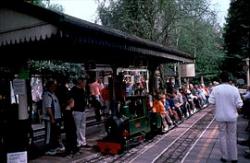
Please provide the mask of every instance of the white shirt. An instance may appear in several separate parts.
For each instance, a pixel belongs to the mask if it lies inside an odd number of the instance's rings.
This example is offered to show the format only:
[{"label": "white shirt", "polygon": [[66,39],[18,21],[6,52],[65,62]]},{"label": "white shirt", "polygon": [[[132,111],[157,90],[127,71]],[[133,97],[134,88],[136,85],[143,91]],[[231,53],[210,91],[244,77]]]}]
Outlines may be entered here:
[{"label": "white shirt", "polygon": [[55,94],[54,94],[50,92],[46,91],[45,93],[44,91],[43,98],[43,105],[42,103],[43,111],[43,119],[48,120],[49,120],[49,118],[47,110],[48,108],[52,108],[52,109],[54,113],[54,118],[56,119],[60,119],[61,117],[61,109],[59,103],[59,101]]},{"label": "white shirt", "polygon": [[209,97],[209,103],[214,104],[215,104],[215,118],[217,121],[221,121],[232,122],[236,121],[238,116],[237,109],[238,108],[242,107],[243,103],[238,90],[236,87],[229,84],[227,84],[223,83],[213,88],[213,89]]}]

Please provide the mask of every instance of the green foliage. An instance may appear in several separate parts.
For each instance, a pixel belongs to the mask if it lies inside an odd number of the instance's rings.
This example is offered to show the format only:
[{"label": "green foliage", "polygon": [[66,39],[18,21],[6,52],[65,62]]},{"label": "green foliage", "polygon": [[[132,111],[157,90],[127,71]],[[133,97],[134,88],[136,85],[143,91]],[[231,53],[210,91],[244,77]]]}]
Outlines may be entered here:
[{"label": "green foliage", "polygon": [[182,25],[186,25],[186,28],[184,28],[180,29],[180,35],[179,39],[178,48],[182,50],[190,53],[195,55],[196,61],[196,74],[199,76],[204,76],[208,79],[212,79],[213,77],[217,76],[218,73],[220,73],[220,63],[222,63],[225,55],[222,48],[223,41],[221,37],[220,38],[221,33],[220,31],[216,31],[214,26],[205,21],[195,21],[191,19],[189,20],[183,20],[184,24]]},{"label": "green foliage", "polygon": [[45,76],[57,76],[57,75],[66,77],[69,79],[76,79],[82,75],[83,73],[81,64],[71,63],[67,63],[59,61],[36,61],[32,60],[31,63],[31,70],[33,74],[42,74]]},{"label": "green foliage", "polygon": [[244,76],[244,72],[242,70],[244,63],[243,59],[247,57],[249,57],[250,39],[250,1],[248,0],[239,0],[237,1],[232,1],[230,5],[229,12],[227,19],[227,22],[224,30],[225,30],[224,36],[225,44],[225,49],[227,54],[225,62],[223,66],[223,69],[227,70],[233,74],[238,77],[240,77]]},{"label": "green foliage", "polygon": [[64,9],[63,9],[62,5],[56,4],[52,4],[51,5],[50,0],[24,0],[27,2],[40,6],[50,9],[56,11],[63,12]]},{"label": "green foliage", "polygon": [[37,5],[43,6],[44,5],[43,0],[24,0],[27,2]]},{"label": "green foliage", "polygon": [[209,4],[207,0],[161,0],[99,0],[99,18],[103,25],[121,30],[138,36],[147,39],[160,43],[169,47],[173,47],[192,54],[196,59],[196,68],[197,74],[206,76],[211,78],[217,75],[220,71],[220,65],[224,58],[224,54],[222,50],[222,43],[223,45],[221,30],[219,26],[215,24],[216,21],[215,12],[209,8]]},{"label": "green foliage", "polygon": [[[109,0],[108,2],[106,1],[101,1],[98,8],[99,14],[100,19],[103,25],[117,29],[127,32],[131,34],[134,34],[140,37],[148,39],[152,39],[152,37],[154,21],[153,17],[155,17],[155,13],[152,3],[154,2],[151,0],[135,0],[137,1],[131,0],[133,1],[123,0],[115,1]],[[109,3],[108,7],[106,4]],[[151,31],[149,30],[147,29],[151,29]]]},{"label": "green foliage", "polygon": [[55,11],[63,12],[64,10],[63,6],[58,4],[48,4],[47,7],[48,8]]}]

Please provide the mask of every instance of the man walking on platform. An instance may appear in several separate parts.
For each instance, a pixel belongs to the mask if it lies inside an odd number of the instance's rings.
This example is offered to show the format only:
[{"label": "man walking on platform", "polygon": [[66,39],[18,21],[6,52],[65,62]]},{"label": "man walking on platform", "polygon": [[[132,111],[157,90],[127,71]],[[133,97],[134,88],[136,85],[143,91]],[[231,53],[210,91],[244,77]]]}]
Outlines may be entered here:
[{"label": "man walking on platform", "polygon": [[230,159],[233,163],[237,163],[237,134],[236,136],[237,128],[237,118],[238,116],[237,109],[242,107],[243,103],[240,96],[239,91],[237,88],[229,84],[229,80],[228,73],[224,72],[221,75],[221,82],[223,83],[213,88],[209,98],[209,103],[214,104],[215,104],[215,118],[219,125],[219,135],[221,154],[222,154],[221,161],[225,162]]}]

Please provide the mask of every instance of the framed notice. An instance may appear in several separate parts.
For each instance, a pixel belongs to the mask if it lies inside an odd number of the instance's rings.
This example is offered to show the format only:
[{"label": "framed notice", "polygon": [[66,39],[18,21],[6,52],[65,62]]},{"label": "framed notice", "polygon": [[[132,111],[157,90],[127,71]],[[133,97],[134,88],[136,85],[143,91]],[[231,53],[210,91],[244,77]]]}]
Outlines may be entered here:
[{"label": "framed notice", "polygon": [[9,153],[7,155],[7,163],[28,163],[27,155],[27,151],[23,151],[25,152],[21,152]]},{"label": "framed notice", "polygon": [[180,67],[180,76],[183,77],[195,77],[195,64],[193,63],[190,63],[186,64],[181,64]]},{"label": "framed notice", "polygon": [[24,95],[25,93],[26,85],[25,84],[25,80],[23,79],[14,79],[13,82],[13,86],[15,95]]}]

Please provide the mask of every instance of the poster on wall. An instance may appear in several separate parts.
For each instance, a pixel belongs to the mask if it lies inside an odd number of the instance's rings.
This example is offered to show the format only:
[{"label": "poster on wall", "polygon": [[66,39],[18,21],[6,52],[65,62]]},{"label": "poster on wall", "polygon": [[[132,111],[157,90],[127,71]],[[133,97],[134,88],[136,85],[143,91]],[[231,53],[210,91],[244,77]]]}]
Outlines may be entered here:
[{"label": "poster on wall", "polygon": [[180,76],[183,77],[195,77],[195,64],[193,63],[190,63],[186,64],[181,64],[180,67]]},{"label": "poster on wall", "polygon": [[26,91],[25,88],[26,90],[25,81],[24,79],[14,79],[13,82],[13,86],[15,95],[24,95]]}]

